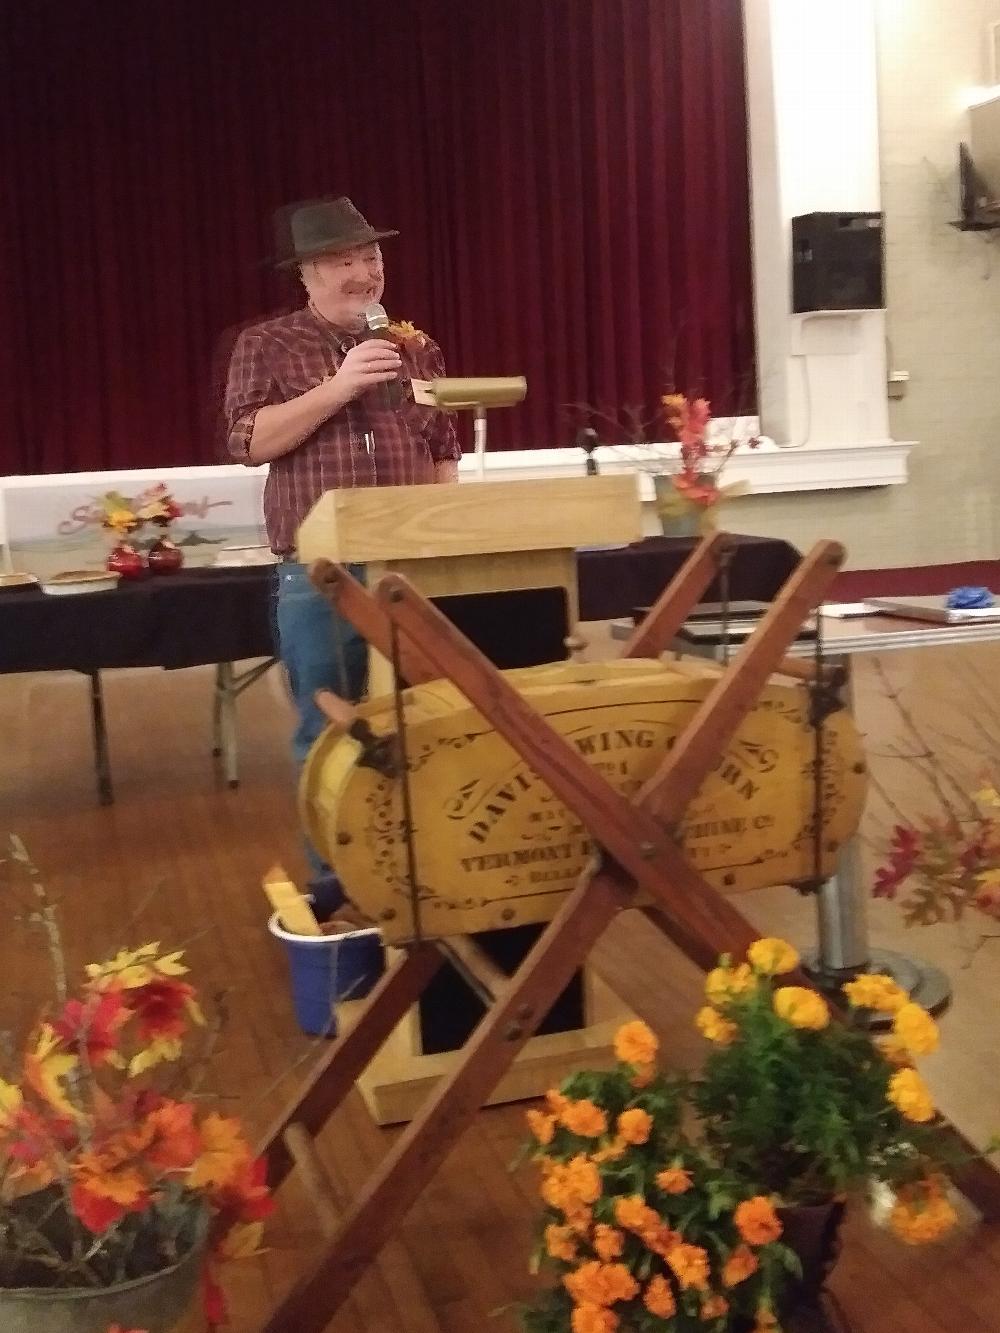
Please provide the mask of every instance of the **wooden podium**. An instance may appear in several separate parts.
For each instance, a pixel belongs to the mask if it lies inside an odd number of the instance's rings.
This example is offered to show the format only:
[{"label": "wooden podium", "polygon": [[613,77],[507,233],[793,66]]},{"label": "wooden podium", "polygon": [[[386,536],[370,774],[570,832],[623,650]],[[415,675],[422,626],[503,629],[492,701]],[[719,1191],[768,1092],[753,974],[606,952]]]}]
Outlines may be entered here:
[{"label": "wooden podium", "polygon": [[[565,593],[568,629],[579,619],[575,551],[580,546],[626,543],[641,538],[641,514],[636,477],[627,475],[532,481],[492,482],[330,491],[319,500],[298,531],[298,555],[306,564],[322,558],[342,564],[365,563],[370,587],[387,571],[402,573],[428,598],[558,587]],[[613,1063],[612,1037],[617,1027],[632,1016],[615,994],[587,968],[582,973],[582,1027],[533,1037],[489,1099],[493,1103],[537,1097],[583,1063],[590,1067]],[[419,1010],[414,1005],[357,1084],[377,1122],[387,1124],[410,1119],[456,1059],[454,1052],[427,1053],[423,1048]],[[392,691],[392,669],[384,657],[370,650],[369,694],[375,696]],[[363,1003],[341,1005],[340,1022],[348,1027]]]}]

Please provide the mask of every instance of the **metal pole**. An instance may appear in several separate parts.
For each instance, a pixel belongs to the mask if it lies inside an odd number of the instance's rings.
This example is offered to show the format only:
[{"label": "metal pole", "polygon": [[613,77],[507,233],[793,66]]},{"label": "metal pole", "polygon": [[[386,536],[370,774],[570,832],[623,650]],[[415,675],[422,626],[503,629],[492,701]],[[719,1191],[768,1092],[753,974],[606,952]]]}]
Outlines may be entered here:
[{"label": "metal pole", "polygon": [[101,679],[99,670],[87,671],[90,682],[91,711],[95,760],[99,803],[103,805],[111,805],[114,801]]},{"label": "metal pole", "polygon": [[474,412],[474,439],[475,453],[477,460],[479,480],[485,480],[486,474],[486,466],[485,462],[487,430],[486,409],[481,405],[476,405]]}]

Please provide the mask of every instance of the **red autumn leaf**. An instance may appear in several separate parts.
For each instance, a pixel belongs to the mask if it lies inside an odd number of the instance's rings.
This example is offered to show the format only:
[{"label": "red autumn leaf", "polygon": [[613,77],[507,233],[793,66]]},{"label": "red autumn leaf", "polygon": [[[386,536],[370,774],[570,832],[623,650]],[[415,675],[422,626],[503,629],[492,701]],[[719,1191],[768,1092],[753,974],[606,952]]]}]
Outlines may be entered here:
[{"label": "red autumn leaf", "polygon": [[74,998],[67,1002],[60,1016],[52,1026],[69,1048],[79,1053],[85,1051],[90,1064],[96,1067],[104,1063],[118,1048],[120,1027],[128,1014],[120,992],[109,991],[98,994],[84,1003]]},{"label": "red autumn leaf", "polygon": [[175,1038],[183,1036],[187,1028],[187,1003],[194,998],[194,987],[170,977],[159,977],[150,983],[122,992],[124,1003],[137,1015],[139,1035],[145,1040],[154,1040],[160,1038]]},{"label": "red autumn leaf", "polygon": [[209,1264],[207,1262],[202,1269],[202,1298],[204,1314],[210,1327],[214,1329],[228,1322],[228,1309],[224,1294]]},{"label": "red autumn leaf", "polygon": [[227,1228],[237,1222],[247,1222],[261,1220],[273,1212],[275,1205],[266,1183],[267,1162],[263,1156],[256,1159],[246,1159],[231,1179],[212,1193],[212,1203],[217,1212],[222,1227]]},{"label": "red autumn leaf", "polygon": [[104,1195],[93,1192],[83,1185],[77,1184],[71,1188],[71,1201],[74,1213],[81,1222],[95,1235],[102,1234],[130,1211],[128,1207]]}]

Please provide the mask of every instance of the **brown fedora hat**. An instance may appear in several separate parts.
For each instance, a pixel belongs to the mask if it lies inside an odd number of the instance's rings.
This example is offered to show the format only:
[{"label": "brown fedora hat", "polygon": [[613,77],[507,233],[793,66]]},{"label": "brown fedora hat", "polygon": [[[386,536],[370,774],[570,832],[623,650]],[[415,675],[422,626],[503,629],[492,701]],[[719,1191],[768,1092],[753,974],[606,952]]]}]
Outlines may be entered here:
[{"label": "brown fedora hat", "polygon": [[335,253],[399,235],[397,230],[379,230],[372,227],[348,197],[340,197],[296,202],[278,210],[275,215],[276,263],[277,268],[290,267],[325,254]]}]

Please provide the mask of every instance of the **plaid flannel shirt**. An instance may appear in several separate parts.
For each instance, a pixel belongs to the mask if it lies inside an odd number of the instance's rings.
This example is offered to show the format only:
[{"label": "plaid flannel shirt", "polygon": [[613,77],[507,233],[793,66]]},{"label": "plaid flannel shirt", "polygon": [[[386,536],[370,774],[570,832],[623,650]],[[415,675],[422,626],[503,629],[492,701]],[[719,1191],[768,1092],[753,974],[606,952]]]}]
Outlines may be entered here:
[{"label": "plaid flannel shirt", "polygon": [[[453,416],[413,402],[410,379],[435,379],[445,374],[441,350],[426,334],[416,333],[395,338],[402,358],[402,405],[393,409],[384,404],[377,388],[354,400],[329,418],[297,448],[270,462],[263,500],[266,531],[273,551],[284,556],[293,554],[298,526],[323,492],[335,488],[433,483],[436,462],[461,458]],[[332,326],[308,306],[244,330],[236,342],[230,362],[225,399],[225,423],[229,453],[247,463],[256,412],[263,406],[289,401],[334,374],[357,339]]]}]

